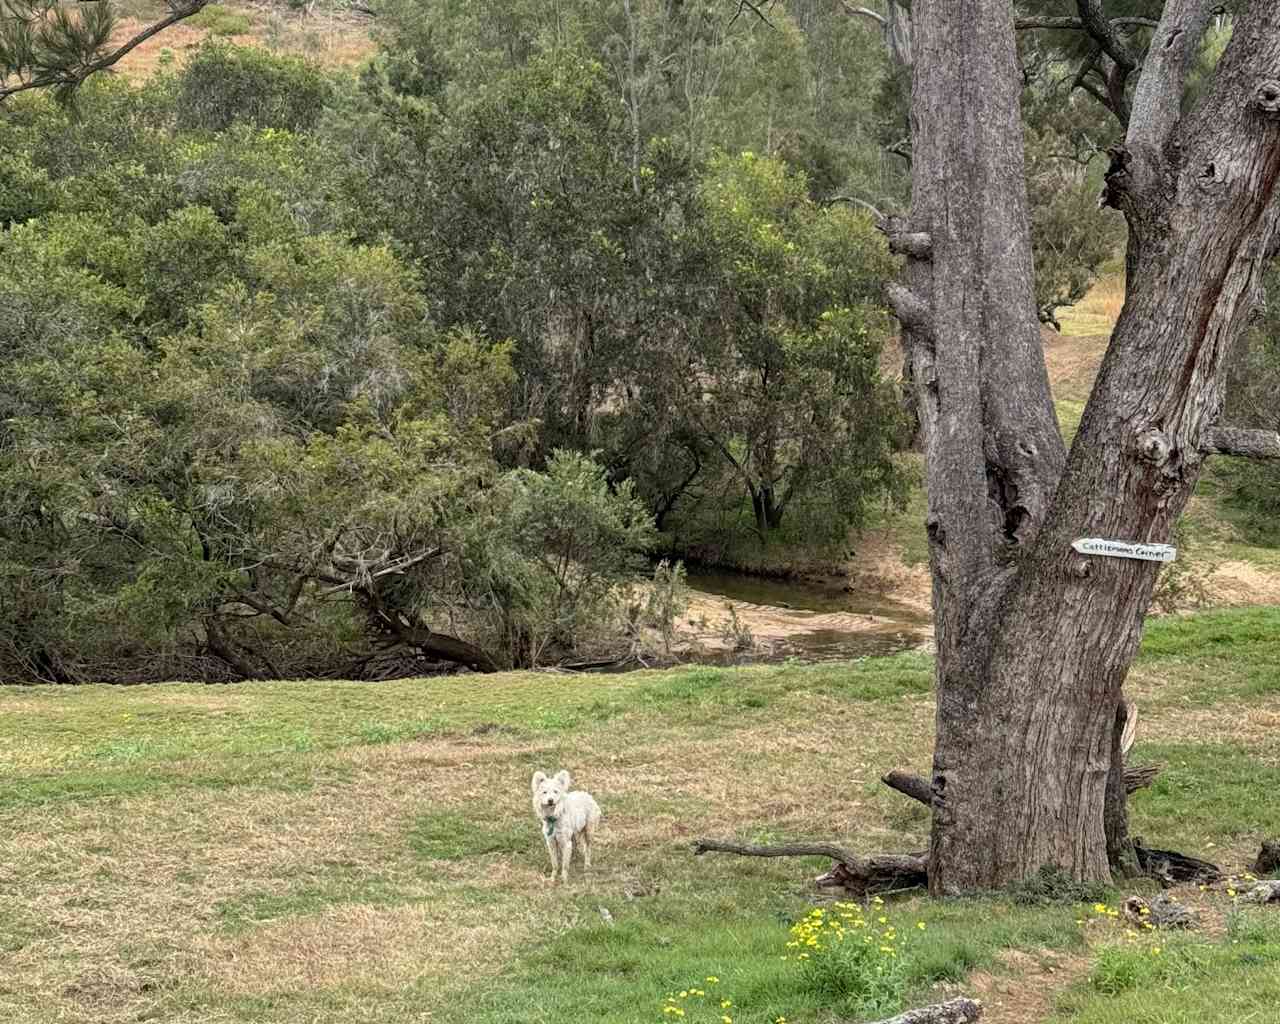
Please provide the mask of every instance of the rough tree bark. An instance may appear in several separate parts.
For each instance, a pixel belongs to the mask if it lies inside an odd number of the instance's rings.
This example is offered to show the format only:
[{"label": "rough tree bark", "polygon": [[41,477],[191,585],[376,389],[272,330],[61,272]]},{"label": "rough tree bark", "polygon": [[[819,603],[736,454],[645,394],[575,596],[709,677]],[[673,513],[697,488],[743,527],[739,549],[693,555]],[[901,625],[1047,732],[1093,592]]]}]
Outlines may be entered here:
[{"label": "rough tree bark", "polygon": [[[1005,886],[1051,864],[1084,881],[1109,879],[1108,832],[1124,847],[1123,788],[1117,778],[1120,688],[1139,641],[1157,570],[1154,563],[1076,555],[1071,540],[1090,536],[1140,542],[1166,542],[1198,479],[1203,458],[1232,436],[1219,429],[1226,357],[1256,301],[1263,260],[1280,214],[1280,4],[1254,0],[1240,16],[1212,84],[1194,112],[1181,115],[1185,75],[1208,18],[1209,0],[1169,0],[1138,79],[1126,141],[1115,153],[1105,198],[1128,218],[1136,256],[1130,291],[1069,457],[1056,426],[1034,308],[1012,4],[1007,0],[917,0],[913,5],[913,206],[905,231],[931,239],[909,259],[904,283],[889,292],[904,329],[925,444],[937,643],[937,738],[931,783],[933,821],[929,867],[931,891],[949,893]],[[1081,2],[1084,18],[1099,5]]]}]

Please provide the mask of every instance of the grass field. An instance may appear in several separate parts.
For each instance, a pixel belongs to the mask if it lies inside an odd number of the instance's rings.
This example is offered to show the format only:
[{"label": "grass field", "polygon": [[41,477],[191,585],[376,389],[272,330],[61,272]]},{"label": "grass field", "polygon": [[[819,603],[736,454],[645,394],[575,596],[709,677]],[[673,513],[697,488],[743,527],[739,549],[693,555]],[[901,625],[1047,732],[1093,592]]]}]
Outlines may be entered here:
[{"label": "grass field", "polygon": [[[844,666],[683,669],[603,678],[519,674],[367,684],[324,683],[0,689],[0,1020],[20,1022],[393,1022],[660,1021],[668,994],[690,1023],[857,1020],[854,997],[824,989],[787,955],[788,928],[813,907],[819,862],[693,858],[692,837],[835,838],[860,851],[922,849],[926,814],[875,781],[886,767],[926,768],[932,724],[929,659],[910,654]],[[908,893],[875,910],[903,935],[893,997],[923,1003],[957,990],[985,998],[990,1022],[1262,1022],[1280,995],[1280,915],[1234,916],[1225,893],[1190,892],[1211,926],[1154,954],[1152,939],[1126,943],[1123,926],[1084,903],[1025,905],[1007,900],[931,903]],[[1201,854],[1241,871],[1263,837],[1280,830],[1280,610],[1224,611],[1153,623],[1129,688],[1143,710],[1136,759],[1167,764],[1157,784],[1133,798],[1134,828],[1152,843]],[[607,817],[593,876],[553,888],[526,794],[531,772],[568,766],[602,803]]]}]

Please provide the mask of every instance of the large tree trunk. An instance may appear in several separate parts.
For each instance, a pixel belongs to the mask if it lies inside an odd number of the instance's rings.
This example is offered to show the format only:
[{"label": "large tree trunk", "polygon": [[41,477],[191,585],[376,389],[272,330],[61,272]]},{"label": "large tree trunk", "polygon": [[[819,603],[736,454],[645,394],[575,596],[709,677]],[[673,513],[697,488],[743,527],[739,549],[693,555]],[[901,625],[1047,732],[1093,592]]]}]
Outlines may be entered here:
[{"label": "large tree trunk", "polygon": [[1214,84],[1195,113],[1178,120],[1185,73],[1207,21],[1208,0],[1169,0],[1137,88],[1128,136],[1109,177],[1108,200],[1127,214],[1138,255],[1130,293],[1068,459],[1057,429],[1035,317],[1018,99],[1020,89],[1010,0],[918,0],[914,5],[913,204],[908,231],[931,236],[932,252],[909,260],[906,285],[889,293],[905,329],[925,444],[938,657],[930,885],[935,894],[1000,887],[1053,864],[1079,880],[1109,879],[1108,831],[1114,858],[1125,860],[1122,807],[1107,812],[1108,778],[1114,780],[1119,692],[1138,642],[1157,572],[1155,563],[1077,555],[1070,544],[1083,536],[1142,542],[1167,541],[1197,479],[1221,405],[1226,356],[1255,301],[1262,262],[1280,209],[1273,197],[1280,159],[1280,4],[1255,0],[1238,22]]}]

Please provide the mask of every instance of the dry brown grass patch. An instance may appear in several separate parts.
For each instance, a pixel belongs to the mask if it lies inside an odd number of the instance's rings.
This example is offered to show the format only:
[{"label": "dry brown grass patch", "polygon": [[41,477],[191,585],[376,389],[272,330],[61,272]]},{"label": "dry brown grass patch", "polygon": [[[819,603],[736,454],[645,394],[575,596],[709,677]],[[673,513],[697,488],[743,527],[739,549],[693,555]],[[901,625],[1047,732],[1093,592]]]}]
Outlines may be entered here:
[{"label": "dry brown grass patch", "polygon": [[274,992],[325,989],[354,984],[392,989],[411,984],[422,977],[444,975],[466,963],[475,971],[492,970],[502,962],[510,948],[525,936],[524,921],[506,916],[497,922],[490,909],[416,906],[385,908],[348,905],[335,907],[319,915],[270,923],[236,937],[202,936],[196,948],[203,975],[220,990],[234,995],[258,995]]},{"label": "dry brown grass patch", "polygon": [[[371,57],[376,48],[369,34],[367,20],[345,12],[290,13],[275,5],[224,4],[229,13],[248,15],[253,22],[248,33],[219,37],[238,46],[252,46],[303,55],[327,67],[352,67]],[[166,50],[178,56],[193,50],[213,35],[207,29],[186,20],[175,24],[140,44],[119,62],[116,69],[132,82],[142,82],[162,66]],[[156,21],[164,13],[158,4],[155,13],[143,12],[138,16],[120,19],[111,40],[113,46],[119,45]]]},{"label": "dry brown grass patch", "polygon": [[1007,949],[998,955],[999,968],[989,971],[976,971],[959,986],[946,986],[946,990],[981,1000],[984,1008],[983,1024],[1031,1024],[1051,1017],[1056,996],[1087,973],[1090,967],[1090,959],[1046,950],[1032,953]]},{"label": "dry brown grass patch", "polygon": [[1141,716],[1138,736],[1144,741],[1165,742],[1185,742],[1192,736],[1199,743],[1231,743],[1249,747],[1260,764],[1280,764],[1280,697],[1255,697],[1246,702],[1224,702],[1213,707],[1179,706],[1156,706]]}]

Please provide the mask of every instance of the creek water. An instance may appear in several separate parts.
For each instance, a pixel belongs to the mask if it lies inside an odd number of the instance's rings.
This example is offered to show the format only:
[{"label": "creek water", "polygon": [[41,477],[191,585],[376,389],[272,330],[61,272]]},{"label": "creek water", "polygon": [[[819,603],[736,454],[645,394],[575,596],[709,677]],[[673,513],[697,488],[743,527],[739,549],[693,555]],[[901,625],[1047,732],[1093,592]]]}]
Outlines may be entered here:
[{"label": "creek water", "polygon": [[861,657],[891,654],[919,648],[932,638],[931,615],[877,594],[846,588],[837,583],[769,579],[727,572],[690,570],[687,584],[694,593],[734,606],[750,629],[753,611],[763,612],[768,621],[755,649],[744,652],[711,652],[698,659],[725,663],[782,661],[792,658],[815,662],[848,660]]}]

